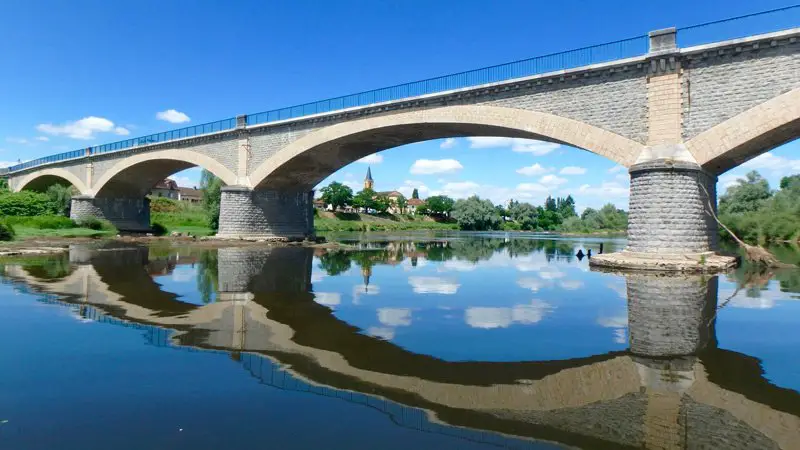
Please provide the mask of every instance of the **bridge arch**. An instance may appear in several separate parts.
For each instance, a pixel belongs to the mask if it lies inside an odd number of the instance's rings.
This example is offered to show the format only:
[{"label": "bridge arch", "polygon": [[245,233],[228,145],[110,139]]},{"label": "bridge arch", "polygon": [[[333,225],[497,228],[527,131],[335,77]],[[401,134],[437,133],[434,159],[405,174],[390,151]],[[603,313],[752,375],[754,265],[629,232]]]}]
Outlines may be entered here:
[{"label": "bridge arch", "polygon": [[200,167],[211,172],[222,180],[226,185],[235,185],[237,181],[237,176],[220,162],[208,156],[194,151],[183,149],[172,149],[131,155],[122,159],[101,175],[93,185],[91,192],[97,197],[142,197],[148,193],[155,184],[175,173],[193,167]]},{"label": "bridge arch", "polygon": [[29,174],[18,183],[16,185],[15,191],[21,191],[27,188],[34,190],[43,190],[48,186],[63,181],[73,186],[82,194],[89,194],[89,189],[83,181],[75,174],[65,169],[59,168],[46,168],[48,169],[38,170]]},{"label": "bridge arch", "polygon": [[367,155],[393,147],[432,139],[468,136],[493,136],[535,139],[571,145],[608,158],[624,166],[631,166],[644,146],[639,143],[611,132],[576,120],[541,112],[485,105],[457,105],[364,118],[332,125],[304,136],[283,148],[253,171],[249,177],[252,187],[277,188],[291,187],[309,190],[336,170]]},{"label": "bridge arch", "polygon": [[800,87],[769,100],[737,115],[699,134],[687,142],[686,146],[703,168],[718,175],[776,147],[800,137]]}]

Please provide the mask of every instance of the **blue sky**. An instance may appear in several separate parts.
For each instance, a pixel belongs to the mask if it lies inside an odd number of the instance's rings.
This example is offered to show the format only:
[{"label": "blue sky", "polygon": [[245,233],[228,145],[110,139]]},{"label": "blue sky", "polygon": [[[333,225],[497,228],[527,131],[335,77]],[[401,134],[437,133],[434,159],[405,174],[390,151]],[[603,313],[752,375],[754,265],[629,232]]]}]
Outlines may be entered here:
[{"label": "blue sky", "polygon": [[[255,1],[227,2],[153,1],[123,2],[89,1],[55,2],[13,0],[0,3],[0,103],[4,115],[0,123],[0,161],[13,162],[144,134],[445,74],[642,34],[657,28],[687,25],[792,4],[785,0],[740,1],[728,0],[653,2],[613,1],[536,2],[528,1],[443,1]],[[465,196],[474,192],[500,202],[512,197],[539,202],[548,194],[573,193],[580,207],[598,206],[608,200],[627,208],[627,176],[606,159],[576,149],[502,139],[457,140],[420,143],[381,152],[371,163],[379,190],[418,187],[424,192]],[[754,161],[774,186],[782,175],[800,171],[796,142]],[[356,162],[334,175],[339,180],[360,186],[367,164]],[[196,184],[200,172],[195,169],[174,176],[182,184]],[[746,166],[721,177],[722,187],[746,171]]]}]

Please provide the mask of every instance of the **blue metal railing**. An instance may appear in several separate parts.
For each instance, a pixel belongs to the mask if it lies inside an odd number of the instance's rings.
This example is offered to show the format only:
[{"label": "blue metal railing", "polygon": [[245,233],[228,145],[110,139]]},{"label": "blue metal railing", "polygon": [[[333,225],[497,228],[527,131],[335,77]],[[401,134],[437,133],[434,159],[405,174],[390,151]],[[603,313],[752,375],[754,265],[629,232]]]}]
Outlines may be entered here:
[{"label": "blue metal railing", "polygon": [[[648,52],[648,36],[639,36],[607,43],[458,73],[284,108],[247,115],[246,125],[256,125],[374,104],[492,83],[644,55]],[[800,26],[800,4],[786,7],[677,29],[678,47],[684,47],[789,29]],[[95,154],[118,151],[136,147],[233,129],[238,125],[236,117],[217,121],[91,147],[88,152]],[[83,149],[36,159],[9,167],[11,172],[49,163],[86,156],[88,150]]]},{"label": "blue metal railing", "polygon": [[677,45],[682,48],[761,34],[786,30],[800,26],[800,4],[789,6],[742,16],[735,17],[679,28],[677,30]]},{"label": "blue metal railing", "polygon": [[648,51],[648,36],[636,37],[588,47],[458,73],[334,98],[285,108],[247,115],[247,125],[254,125],[295,118],[361,106],[476,86],[594,64],[643,55]]}]

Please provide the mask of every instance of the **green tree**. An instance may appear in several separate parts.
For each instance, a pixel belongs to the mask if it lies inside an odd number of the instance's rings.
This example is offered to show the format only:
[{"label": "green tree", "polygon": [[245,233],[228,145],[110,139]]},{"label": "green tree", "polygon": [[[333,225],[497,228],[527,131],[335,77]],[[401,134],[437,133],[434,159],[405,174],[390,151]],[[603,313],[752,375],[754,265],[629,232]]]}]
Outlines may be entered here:
[{"label": "green tree", "polygon": [[509,204],[508,210],[509,216],[519,227],[522,230],[535,230],[538,225],[538,216],[539,214],[536,207],[526,202],[520,202],[512,200]]},{"label": "green tree", "polygon": [[388,196],[384,195],[378,195],[373,198],[372,207],[376,212],[381,214],[385,213],[391,205],[391,201]]},{"label": "green tree", "polygon": [[9,190],[8,182],[7,179],[3,178],[0,178],[0,192],[7,191]]},{"label": "green tree", "polygon": [[71,200],[76,190],[71,186],[67,186],[60,184],[54,184],[49,186],[46,193],[53,205],[54,210],[60,215],[69,216],[69,213],[71,205]]},{"label": "green tree", "polygon": [[780,182],[780,190],[789,190],[796,191],[800,192],[800,175],[793,175],[791,176],[783,177]]},{"label": "green tree", "polygon": [[335,276],[348,271],[351,267],[351,258],[348,252],[337,250],[327,252],[320,256],[320,262],[319,267],[327,272],[327,274],[331,276]]},{"label": "green tree", "polygon": [[351,204],[353,197],[353,193],[350,187],[335,181],[320,190],[322,194],[321,198],[326,204],[330,204],[333,208],[333,211]]},{"label": "green tree", "polygon": [[408,203],[407,199],[403,196],[401,194],[396,200],[396,205],[400,213],[405,213]]},{"label": "green tree", "polygon": [[452,217],[455,218],[462,230],[470,230],[477,231],[498,229],[501,223],[501,219],[493,203],[488,200],[483,200],[476,196],[472,196],[467,199],[463,199],[456,201],[452,211]]},{"label": "green tree", "polygon": [[454,207],[455,201],[451,198],[444,195],[430,196],[426,201],[427,206],[429,210],[432,214],[439,215],[448,216]]},{"label": "green tree", "polygon": [[222,180],[215,176],[207,170],[203,170],[200,183],[203,194],[203,198],[202,203],[210,228],[216,231],[219,227],[219,222],[221,195]]},{"label": "green tree", "polygon": [[370,209],[374,209],[374,199],[376,195],[375,191],[371,189],[364,189],[356,194],[353,198],[352,202],[352,206],[356,208],[362,209],[368,212]]},{"label": "green tree", "polygon": [[547,211],[555,213],[558,212],[558,209],[556,200],[552,198],[549,194],[545,201],[544,208]]},{"label": "green tree", "polygon": [[575,202],[572,196],[570,194],[565,198],[557,198],[557,212],[561,215],[562,219],[566,219],[572,217],[577,216],[575,208]]},{"label": "green tree", "polygon": [[746,174],[746,178],[738,180],[736,185],[728,188],[725,194],[720,198],[719,207],[720,214],[735,214],[753,212],[759,210],[772,195],[767,181],[756,171],[752,171]]},{"label": "green tree", "polygon": [[412,199],[419,199],[419,195],[418,190],[417,188],[414,188],[412,192]]}]

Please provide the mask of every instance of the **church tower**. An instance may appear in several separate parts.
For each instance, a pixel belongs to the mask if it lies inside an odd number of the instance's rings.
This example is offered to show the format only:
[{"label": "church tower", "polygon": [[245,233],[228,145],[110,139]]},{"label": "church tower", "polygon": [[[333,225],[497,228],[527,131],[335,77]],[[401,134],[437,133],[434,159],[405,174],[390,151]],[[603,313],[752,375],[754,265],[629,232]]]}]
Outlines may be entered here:
[{"label": "church tower", "polygon": [[371,169],[369,166],[364,180],[364,189],[367,189],[374,190],[374,181],[371,174]]}]

